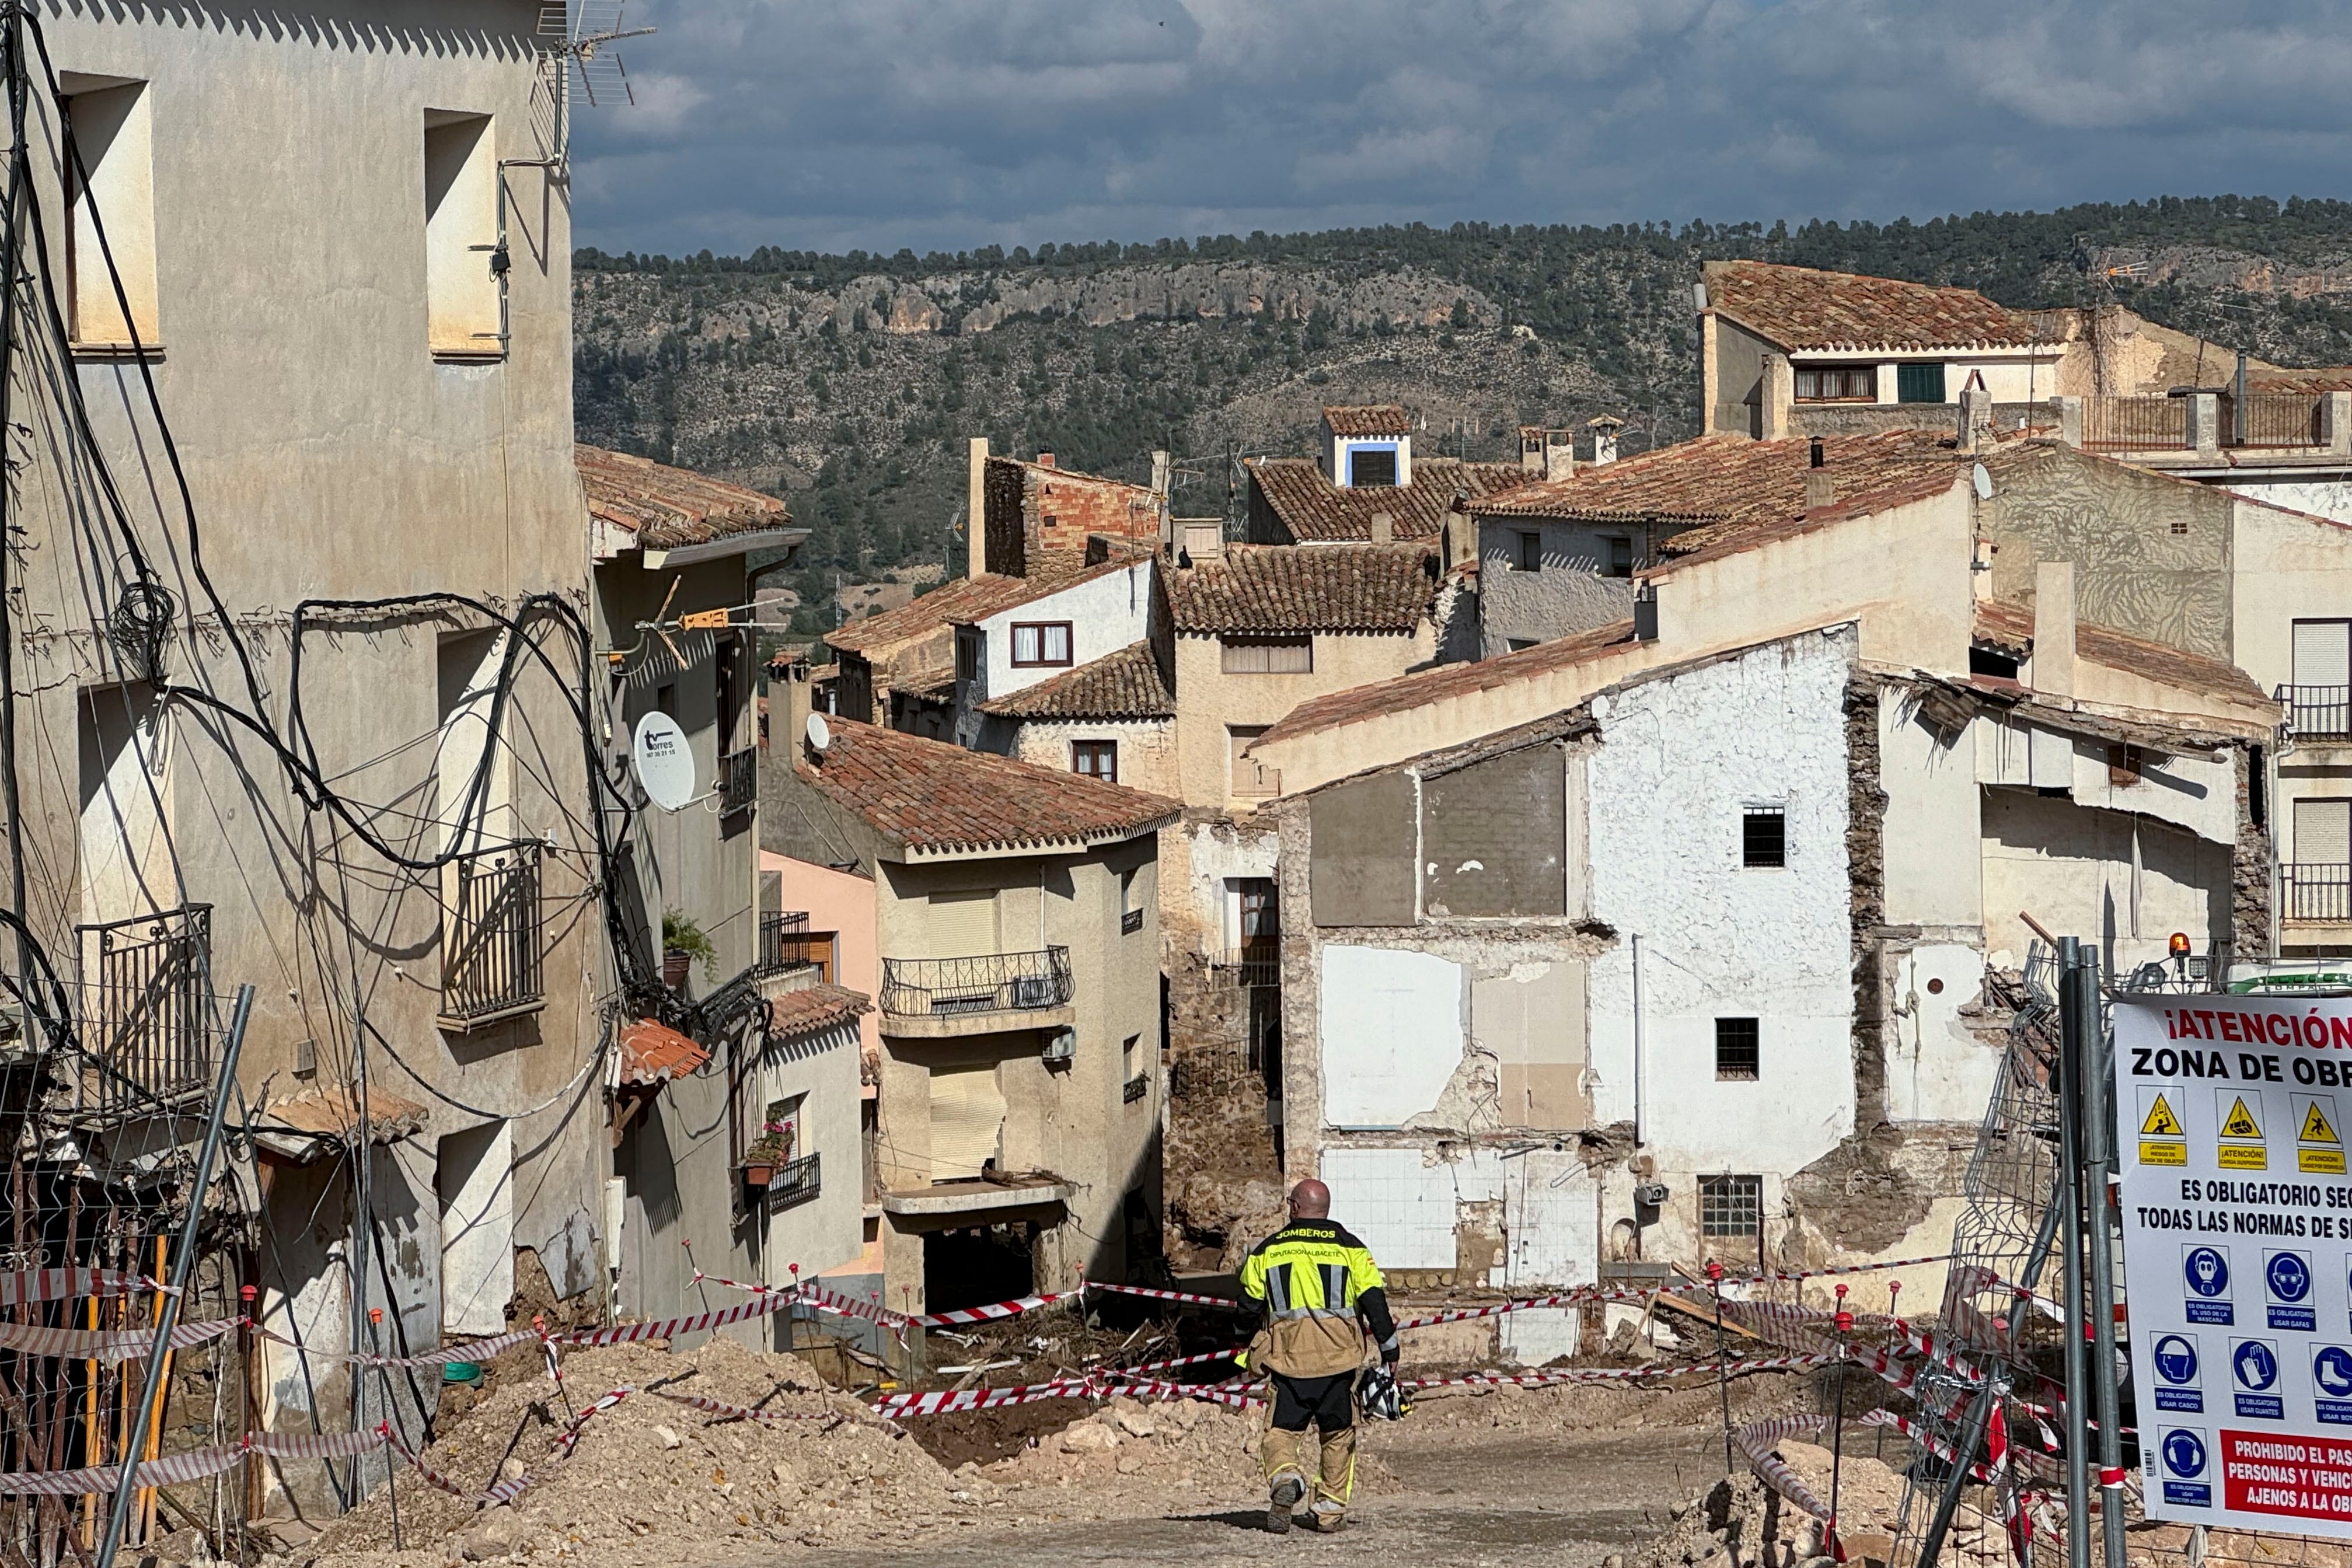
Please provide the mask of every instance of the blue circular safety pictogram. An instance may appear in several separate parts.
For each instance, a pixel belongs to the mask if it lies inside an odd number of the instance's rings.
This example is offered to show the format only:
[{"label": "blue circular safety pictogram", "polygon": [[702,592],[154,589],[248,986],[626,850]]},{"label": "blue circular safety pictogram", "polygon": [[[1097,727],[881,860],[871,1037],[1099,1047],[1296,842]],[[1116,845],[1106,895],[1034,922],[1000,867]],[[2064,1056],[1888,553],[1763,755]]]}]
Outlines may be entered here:
[{"label": "blue circular safety pictogram", "polygon": [[2185,1254],[2184,1273],[2188,1288],[2198,1295],[2209,1298],[2216,1297],[2227,1292],[2230,1277],[2226,1258],[2217,1249],[2198,1246]]},{"label": "blue circular safety pictogram", "polygon": [[2352,1352],[2337,1346],[2326,1346],[2319,1350],[2314,1357],[2313,1371],[2315,1384],[2322,1394],[2332,1399],[2352,1399]]},{"label": "blue circular safety pictogram", "polygon": [[2232,1354],[2233,1371],[2240,1385],[2254,1391],[2267,1390],[2275,1383],[2278,1373],[2278,1361],[2267,1343],[2249,1339],[2240,1343]]},{"label": "blue circular safety pictogram", "polygon": [[2197,1435],[2185,1429],[2176,1429],[2166,1436],[2162,1444],[2162,1453],[2167,1469],[2173,1475],[2186,1479],[2193,1479],[2202,1474],[2207,1463],[2205,1446]]},{"label": "blue circular safety pictogram", "polygon": [[2300,1301],[2309,1294],[2312,1282],[2311,1271],[2299,1255],[2290,1252],[2273,1254],[2266,1266],[2266,1280],[2273,1297],[2283,1301]]},{"label": "blue circular safety pictogram", "polygon": [[2188,1385],[2196,1381],[2200,1362],[2193,1342],[2182,1335],[2168,1334],[2156,1341],[2153,1351],[2154,1365],[2158,1376],[2166,1382],[2176,1385]]}]

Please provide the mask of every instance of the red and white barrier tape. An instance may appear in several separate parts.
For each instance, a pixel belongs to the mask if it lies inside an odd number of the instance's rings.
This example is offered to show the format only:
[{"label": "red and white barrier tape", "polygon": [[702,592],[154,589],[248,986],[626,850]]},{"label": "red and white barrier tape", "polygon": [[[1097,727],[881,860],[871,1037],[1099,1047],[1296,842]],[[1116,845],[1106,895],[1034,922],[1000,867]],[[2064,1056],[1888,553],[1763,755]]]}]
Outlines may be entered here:
[{"label": "red and white barrier tape", "polygon": [[1087,1281],[1084,1288],[1087,1291],[1238,1309],[1255,1309],[1258,1303],[1239,1299],[1160,1289]]},{"label": "red and white barrier tape", "polygon": [[704,1331],[772,1314],[789,1308],[793,1303],[790,1292],[771,1291],[738,1306],[673,1318],[594,1330],[575,1330],[546,1336],[548,1343],[572,1348],[594,1347],[671,1338],[679,1334]]},{"label": "red and white barrier tape", "polygon": [[362,1352],[323,1352],[299,1343],[256,1322],[250,1324],[257,1336],[320,1359],[346,1362],[365,1366],[403,1367],[432,1367],[457,1362],[478,1362],[491,1358],[514,1346],[540,1342],[542,1337],[537,1331],[526,1330],[465,1343],[447,1345],[410,1356],[388,1356]]},{"label": "red and white barrier tape", "polygon": [[1821,1416],[1791,1416],[1750,1424],[1735,1429],[1734,1441],[1759,1478],[1801,1511],[1826,1522],[1833,1519],[1829,1509],[1772,1449],[1779,1441],[1798,1434],[1817,1432],[1825,1421]]},{"label": "red and white barrier tape", "polygon": [[907,1320],[913,1326],[927,1327],[975,1323],[1008,1318],[1055,1303],[1081,1298],[1088,1287],[1082,1285],[1068,1291],[1039,1293],[1014,1300],[980,1306],[915,1316]]},{"label": "red and white barrier tape", "polygon": [[901,1394],[887,1396],[873,1406],[875,1413],[887,1419],[1002,1407],[1055,1399],[1097,1396],[1108,1391],[1097,1380],[1084,1377],[1055,1380],[1040,1384],[1003,1388]]},{"label": "red and white barrier tape", "polygon": [[[248,1433],[238,1442],[182,1452],[142,1462],[136,1468],[132,1486],[142,1489],[194,1480],[222,1473],[252,1453],[289,1459],[342,1458],[372,1451],[385,1441],[380,1431],[336,1434],[294,1434]],[[121,1476],[120,1463],[65,1471],[0,1473],[0,1495],[68,1496],[113,1493]]]},{"label": "red and white barrier tape", "polygon": [[1101,1375],[1111,1377],[1126,1377],[1139,1374],[1169,1370],[1183,1366],[1233,1359],[1243,1354],[1246,1347],[1236,1346],[1226,1350],[1197,1354],[1155,1361],[1125,1367],[1109,1367],[1097,1369]]},{"label": "red and white barrier tape", "polygon": [[16,1270],[0,1273],[0,1308],[87,1297],[107,1297],[149,1293],[177,1294],[176,1289],[144,1277],[113,1270],[75,1268]]},{"label": "red and white barrier tape", "polygon": [[1953,1253],[1839,1266],[1804,1271],[1739,1275],[1727,1274],[1718,1283],[1724,1287],[1738,1287],[1764,1283],[1800,1281],[1812,1279],[1884,1271],[1950,1261]]},{"label": "red and white barrier tape", "polygon": [[[1861,1425],[1891,1427],[1948,1465],[1958,1464],[1957,1453],[1950,1446],[1928,1433],[1916,1423],[1883,1407],[1866,1413],[1860,1419]],[[1972,1478],[1980,1480],[1990,1480],[1990,1476],[1982,1465],[1972,1465],[1969,1472]]]},{"label": "red and white barrier tape", "polygon": [[482,1507],[509,1504],[532,1484],[527,1475],[499,1481],[481,1492],[469,1492],[440,1474],[407,1446],[395,1428],[382,1423],[377,1429],[383,1441],[428,1484],[448,1494]]},{"label": "red and white barrier tape", "polygon": [[[110,1364],[145,1358],[154,1343],[154,1329],[98,1330],[46,1327],[36,1324],[0,1322],[0,1350],[37,1356],[99,1361]],[[181,1350],[209,1342],[235,1329],[241,1320],[231,1318],[175,1325],[169,1337],[168,1349]]]}]

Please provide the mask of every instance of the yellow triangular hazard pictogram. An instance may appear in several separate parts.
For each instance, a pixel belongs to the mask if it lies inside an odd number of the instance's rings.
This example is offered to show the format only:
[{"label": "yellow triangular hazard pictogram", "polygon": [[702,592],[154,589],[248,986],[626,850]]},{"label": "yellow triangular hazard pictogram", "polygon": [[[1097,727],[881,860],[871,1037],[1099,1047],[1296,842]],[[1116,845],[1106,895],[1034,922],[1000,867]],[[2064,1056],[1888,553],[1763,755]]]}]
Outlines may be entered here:
[{"label": "yellow triangular hazard pictogram", "polygon": [[2185,1136],[2182,1125],[2169,1106],[2166,1097],[2160,1092],[2156,1098],[2140,1131],[2143,1136],[2177,1137]]},{"label": "yellow triangular hazard pictogram", "polygon": [[2341,1141],[2323,1113],[2317,1103],[2314,1102],[2309,1106],[2298,1137],[2299,1142],[2337,1144]]},{"label": "yellow triangular hazard pictogram", "polygon": [[2220,1135],[2226,1138],[2245,1139],[2261,1139],[2263,1135],[2258,1124],[2247,1108],[2242,1096],[2233,1100],[2232,1108],[2221,1125]]}]

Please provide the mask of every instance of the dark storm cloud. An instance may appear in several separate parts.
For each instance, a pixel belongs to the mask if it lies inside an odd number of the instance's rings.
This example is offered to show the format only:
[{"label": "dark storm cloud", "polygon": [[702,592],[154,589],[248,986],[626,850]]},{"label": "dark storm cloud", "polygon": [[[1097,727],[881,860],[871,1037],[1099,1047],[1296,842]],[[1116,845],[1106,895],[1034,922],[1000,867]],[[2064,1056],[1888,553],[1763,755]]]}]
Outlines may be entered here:
[{"label": "dark storm cloud", "polygon": [[2159,0],[2015,7],[1905,5],[1885,0],[635,0],[627,20],[660,32],[624,46],[639,105],[582,112],[575,190],[577,238],[612,250],[943,248],[1411,221],[1611,222],[1650,218],[1916,215],[2176,193],[2346,194],[2352,34],[2342,5],[2219,6]]}]

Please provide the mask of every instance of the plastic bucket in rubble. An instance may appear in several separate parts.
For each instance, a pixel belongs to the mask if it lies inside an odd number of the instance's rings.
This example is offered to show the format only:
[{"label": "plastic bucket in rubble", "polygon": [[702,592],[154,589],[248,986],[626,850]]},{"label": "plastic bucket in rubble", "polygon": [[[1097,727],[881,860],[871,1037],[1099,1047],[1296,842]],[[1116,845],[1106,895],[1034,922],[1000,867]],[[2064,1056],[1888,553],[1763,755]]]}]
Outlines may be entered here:
[{"label": "plastic bucket in rubble", "polygon": [[483,1364],[476,1362],[453,1361],[444,1364],[444,1384],[478,1385],[483,1378]]}]

